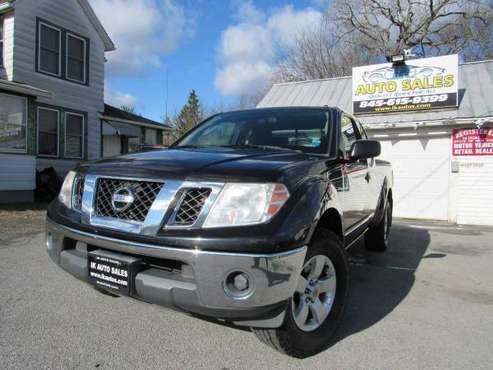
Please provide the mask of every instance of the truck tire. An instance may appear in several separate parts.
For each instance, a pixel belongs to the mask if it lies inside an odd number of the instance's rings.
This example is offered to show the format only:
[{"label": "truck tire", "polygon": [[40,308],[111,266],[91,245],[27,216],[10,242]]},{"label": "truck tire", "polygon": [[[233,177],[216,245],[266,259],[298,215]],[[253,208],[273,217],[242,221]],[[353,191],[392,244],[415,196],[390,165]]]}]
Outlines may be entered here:
[{"label": "truck tire", "polygon": [[343,316],[349,288],[349,268],[347,256],[340,237],[328,229],[319,229],[315,234],[313,239],[308,248],[298,285],[292,298],[287,302],[286,315],[282,326],[276,329],[269,329],[251,328],[259,340],[280,352],[293,357],[304,358],[319,353],[330,346],[331,338],[335,332]]},{"label": "truck tire", "polygon": [[387,249],[391,226],[392,224],[392,208],[391,203],[387,200],[385,205],[383,217],[377,225],[373,227],[370,227],[365,236],[365,245],[367,250],[383,252]]}]

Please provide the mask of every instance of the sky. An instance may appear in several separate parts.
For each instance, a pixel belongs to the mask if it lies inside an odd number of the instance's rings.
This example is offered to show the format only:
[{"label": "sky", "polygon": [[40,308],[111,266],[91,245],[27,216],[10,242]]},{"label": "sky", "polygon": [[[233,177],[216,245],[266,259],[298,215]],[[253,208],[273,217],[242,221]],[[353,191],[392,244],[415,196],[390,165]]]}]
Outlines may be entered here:
[{"label": "sky", "polygon": [[106,53],[105,100],[115,106],[129,105],[144,116],[159,121],[164,120],[167,105],[168,116],[178,112],[185,102],[191,89],[195,89],[204,105],[211,107],[226,107],[232,104],[243,94],[249,94],[265,86],[274,73],[276,62],[283,51],[292,46],[300,33],[315,27],[321,19],[326,0],[131,0],[89,0],[118,50]]}]

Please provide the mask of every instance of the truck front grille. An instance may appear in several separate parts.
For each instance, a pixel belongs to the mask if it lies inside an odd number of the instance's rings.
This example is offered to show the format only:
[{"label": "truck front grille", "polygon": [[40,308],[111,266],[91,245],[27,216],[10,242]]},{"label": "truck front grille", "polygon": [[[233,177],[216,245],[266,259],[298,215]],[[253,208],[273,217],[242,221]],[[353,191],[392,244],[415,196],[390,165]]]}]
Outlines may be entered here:
[{"label": "truck front grille", "polygon": [[188,189],[183,196],[180,204],[173,221],[173,225],[178,226],[190,226],[194,224],[197,220],[201,212],[203,207],[209,196],[211,192],[211,188],[196,188],[194,189]]},{"label": "truck front grille", "polygon": [[73,188],[72,207],[76,210],[81,211],[82,205],[82,199],[84,190],[85,178],[82,174],[77,174],[75,178]]},{"label": "truck front grille", "polygon": [[[95,211],[96,215],[104,217],[109,217],[123,220],[139,222],[143,223],[152,205],[163,185],[161,182],[139,181],[101,178],[97,180],[97,185]],[[120,193],[126,195],[131,195],[133,201],[127,200],[123,202],[114,199],[115,195]]]}]

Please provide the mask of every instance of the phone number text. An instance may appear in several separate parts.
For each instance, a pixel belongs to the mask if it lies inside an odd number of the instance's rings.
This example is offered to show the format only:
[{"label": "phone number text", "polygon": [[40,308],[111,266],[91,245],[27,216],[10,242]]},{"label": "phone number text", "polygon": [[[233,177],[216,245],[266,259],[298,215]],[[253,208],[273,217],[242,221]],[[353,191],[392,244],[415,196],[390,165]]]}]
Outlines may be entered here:
[{"label": "phone number text", "polygon": [[434,95],[422,96],[411,97],[393,98],[376,100],[366,101],[361,101],[359,106],[360,108],[373,107],[393,106],[400,105],[416,104],[427,103],[431,103],[442,102],[447,101],[449,95],[445,94],[438,95]]}]

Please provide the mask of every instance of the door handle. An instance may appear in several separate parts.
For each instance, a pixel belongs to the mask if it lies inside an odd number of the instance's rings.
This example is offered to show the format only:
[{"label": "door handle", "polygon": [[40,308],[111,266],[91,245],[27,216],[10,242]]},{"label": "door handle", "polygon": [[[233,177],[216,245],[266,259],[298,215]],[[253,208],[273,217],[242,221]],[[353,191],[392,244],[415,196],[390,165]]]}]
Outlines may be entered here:
[{"label": "door handle", "polygon": [[365,179],[369,184],[371,177],[369,172],[368,171],[365,177]]}]

